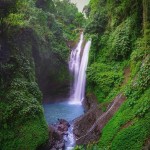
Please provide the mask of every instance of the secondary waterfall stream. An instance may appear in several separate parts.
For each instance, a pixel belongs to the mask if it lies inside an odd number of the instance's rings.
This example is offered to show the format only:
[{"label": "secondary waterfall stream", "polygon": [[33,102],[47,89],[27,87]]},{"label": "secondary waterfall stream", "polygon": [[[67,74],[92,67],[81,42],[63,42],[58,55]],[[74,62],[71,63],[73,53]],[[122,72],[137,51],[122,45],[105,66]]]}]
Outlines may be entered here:
[{"label": "secondary waterfall stream", "polygon": [[50,104],[44,104],[44,110],[47,122],[49,123],[47,124],[52,124],[56,123],[58,118],[62,118],[70,122],[71,126],[68,131],[68,135],[66,136],[64,136],[64,138],[66,142],[66,150],[72,150],[75,145],[75,139],[73,133],[73,125],[72,121],[84,113],[84,110],[82,106],[82,102],[84,98],[85,94],[86,75],[86,71],[88,62],[88,57],[91,44],[91,40],[87,41],[84,47],[83,43],[84,45],[84,38],[83,33],[81,33],[79,42],[78,43],[75,49],[72,49],[70,56],[69,64],[69,68],[70,72],[73,76],[73,83],[71,86],[70,96],[65,102]]}]

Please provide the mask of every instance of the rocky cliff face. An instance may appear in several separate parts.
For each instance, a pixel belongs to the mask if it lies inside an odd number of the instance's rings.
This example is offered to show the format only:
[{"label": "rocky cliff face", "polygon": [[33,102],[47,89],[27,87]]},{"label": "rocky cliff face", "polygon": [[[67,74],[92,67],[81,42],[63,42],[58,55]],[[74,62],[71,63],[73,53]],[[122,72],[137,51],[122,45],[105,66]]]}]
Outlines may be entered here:
[{"label": "rocky cliff face", "polygon": [[[36,74],[37,80],[39,87],[43,94],[43,102],[54,102],[55,100],[57,101],[60,97],[63,98],[67,97],[69,93],[70,82],[70,78],[67,61],[62,58],[58,53],[54,53],[51,48],[48,47],[48,45],[40,46],[38,43],[38,45],[34,50],[33,48],[32,54],[34,59],[35,65]],[[43,51],[40,50],[43,49]]]},{"label": "rocky cliff face", "polygon": [[117,111],[123,102],[125,101],[126,97],[121,94],[119,94],[107,108],[105,112],[102,111],[102,107],[97,102],[95,97],[91,95],[86,99],[88,100],[85,100],[86,104],[88,104],[89,99],[92,105],[87,105],[89,106],[90,106],[87,112],[82,116],[76,120],[75,119],[74,129],[74,133],[77,139],[76,142],[78,145],[89,144],[93,142],[97,142],[98,141],[101,134],[102,130],[104,127]]}]

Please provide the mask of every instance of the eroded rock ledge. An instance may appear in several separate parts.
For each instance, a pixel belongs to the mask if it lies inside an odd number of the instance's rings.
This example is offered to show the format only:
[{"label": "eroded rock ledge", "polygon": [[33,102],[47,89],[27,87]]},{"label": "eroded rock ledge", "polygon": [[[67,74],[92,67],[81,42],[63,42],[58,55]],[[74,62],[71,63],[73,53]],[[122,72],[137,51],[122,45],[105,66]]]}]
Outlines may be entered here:
[{"label": "eroded rock ledge", "polygon": [[[102,130],[107,123],[113,116],[117,110],[118,110],[121,105],[126,99],[126,98],[123,94],[119,94],[107,108],[106,112],[102,112],[101,108],[100,107],[98,103],[97,105],[96,98],[93,96],[91,94],[85,102],[86,110],[88,110],[84,115],[75,120],[74,127],[74,134],[76,137],[76,144],[80,145],[83,144],[87,144],[98,141],[100,137]],[[90,103],[91,102],[93,103]]]}]

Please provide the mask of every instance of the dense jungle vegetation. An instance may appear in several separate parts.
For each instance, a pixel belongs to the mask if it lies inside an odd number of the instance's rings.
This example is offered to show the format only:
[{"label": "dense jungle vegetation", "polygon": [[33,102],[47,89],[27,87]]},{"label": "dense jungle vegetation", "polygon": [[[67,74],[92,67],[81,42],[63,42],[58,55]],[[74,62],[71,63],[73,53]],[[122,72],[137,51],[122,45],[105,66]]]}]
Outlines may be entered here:
[{"label": "dense jungle vegetation", "polygon": [[[92,93],[96,96],[100,106],[105,113],[107,107],[118,94],[122,93],[126,96],[126,100],[117,112],[103,129],[98,142],[89,144],[86,149],[93,150],[148,150],[150,147],[150,0],[90,0],[89,5],[85,6],[84,11],[86,15],[86,20],[81,12],[80,14],[75,5],[68,0],[0,0],[0,117],[0,124],[1,128],[0,141],[0,149],[5,150],[34,150],[47,141],[49,136],[48,127],[45,120],[42,105],[43,96],[48,97],[49,92],[54,91],[50,94],[58,94],[49,84],[55,85],[59,89],[59,84],[62,87],[69,83],[69,76],[67,62],[70,51],[69,49],[71,41],[77,41],[80,29],[84,27],[85,36],[92,39],[92,46],[90,51],[89,62],[87,73],[87,96]],[[85,146],[78,146],[74,149],[85,149]]]},{"label": "dense jungle vegetation", "polygon": [[54,88],[50,87],[45,88],[45,84],[56,84],[54,85],[64,84],[64,82],[68,82],[69,78],[67,62],[69,51],[67,43],[69,41],[75,40],[78,36],[78,28],[81,28],[84,22],[83,14],[78,12],[78,10],[75,5],[66,0],[61,1],[59,0],[51,1],[53,0],[0,0],[0,117],[1,130],[0,139],[0,149],[7,150],[30,150],[35,149],[42,144],[45,143],[48,138],[48,127],[45,120],[41,103],[43,98],[41,91],[43,92],[43,96],[47,94],[46,88],[50,91],[54,91]]},{"label": "dense jungle vegetation", "polygon": [[119,93],[123,93],[126,97],[126,100],[118,111],[103,129],[98,143],[94,145],[89,145],[89,149],[99,149],[103,150],[107,149],[116,150],[134,150],[149,149],[144,145],[149,145],[150,133],[150,1],[148,0],[91,0],[89,5],[85,9],[88,19],[88,24],[86,25],[85,32],[92,37],[92,48],[90,52],[90,62],[87,74],[88,81],[87,90],[89,94],[94,92],[104,112],[106,108]]}]

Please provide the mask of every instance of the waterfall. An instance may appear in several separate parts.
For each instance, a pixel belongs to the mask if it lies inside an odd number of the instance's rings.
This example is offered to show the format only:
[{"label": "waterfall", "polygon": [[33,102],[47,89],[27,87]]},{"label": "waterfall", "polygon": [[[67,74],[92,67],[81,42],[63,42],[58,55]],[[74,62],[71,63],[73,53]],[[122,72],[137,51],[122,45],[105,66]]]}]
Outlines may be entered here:
[{"label": "waterfall", "polygon": [[[83,32],[80,37],[80,40],[76,48],[72,50],[70,57],[69,63],[69,67],[70,71],[73,75],[74,76],[74,80],[72,90],[70,97],[70,99],[69,103],[72,104],[81,104],[83,99],[84,99],[85,91],[86,76],[86,72],[88,61],[88,57],[91,44],[91,40],[88,41],[85,45],[84,49],[83,49],[82,49],[83,39]],[[82,50],[84,51],[83,52],[83,54],[82,54]],[[81,58],[81,54],[82,56]]]}]

